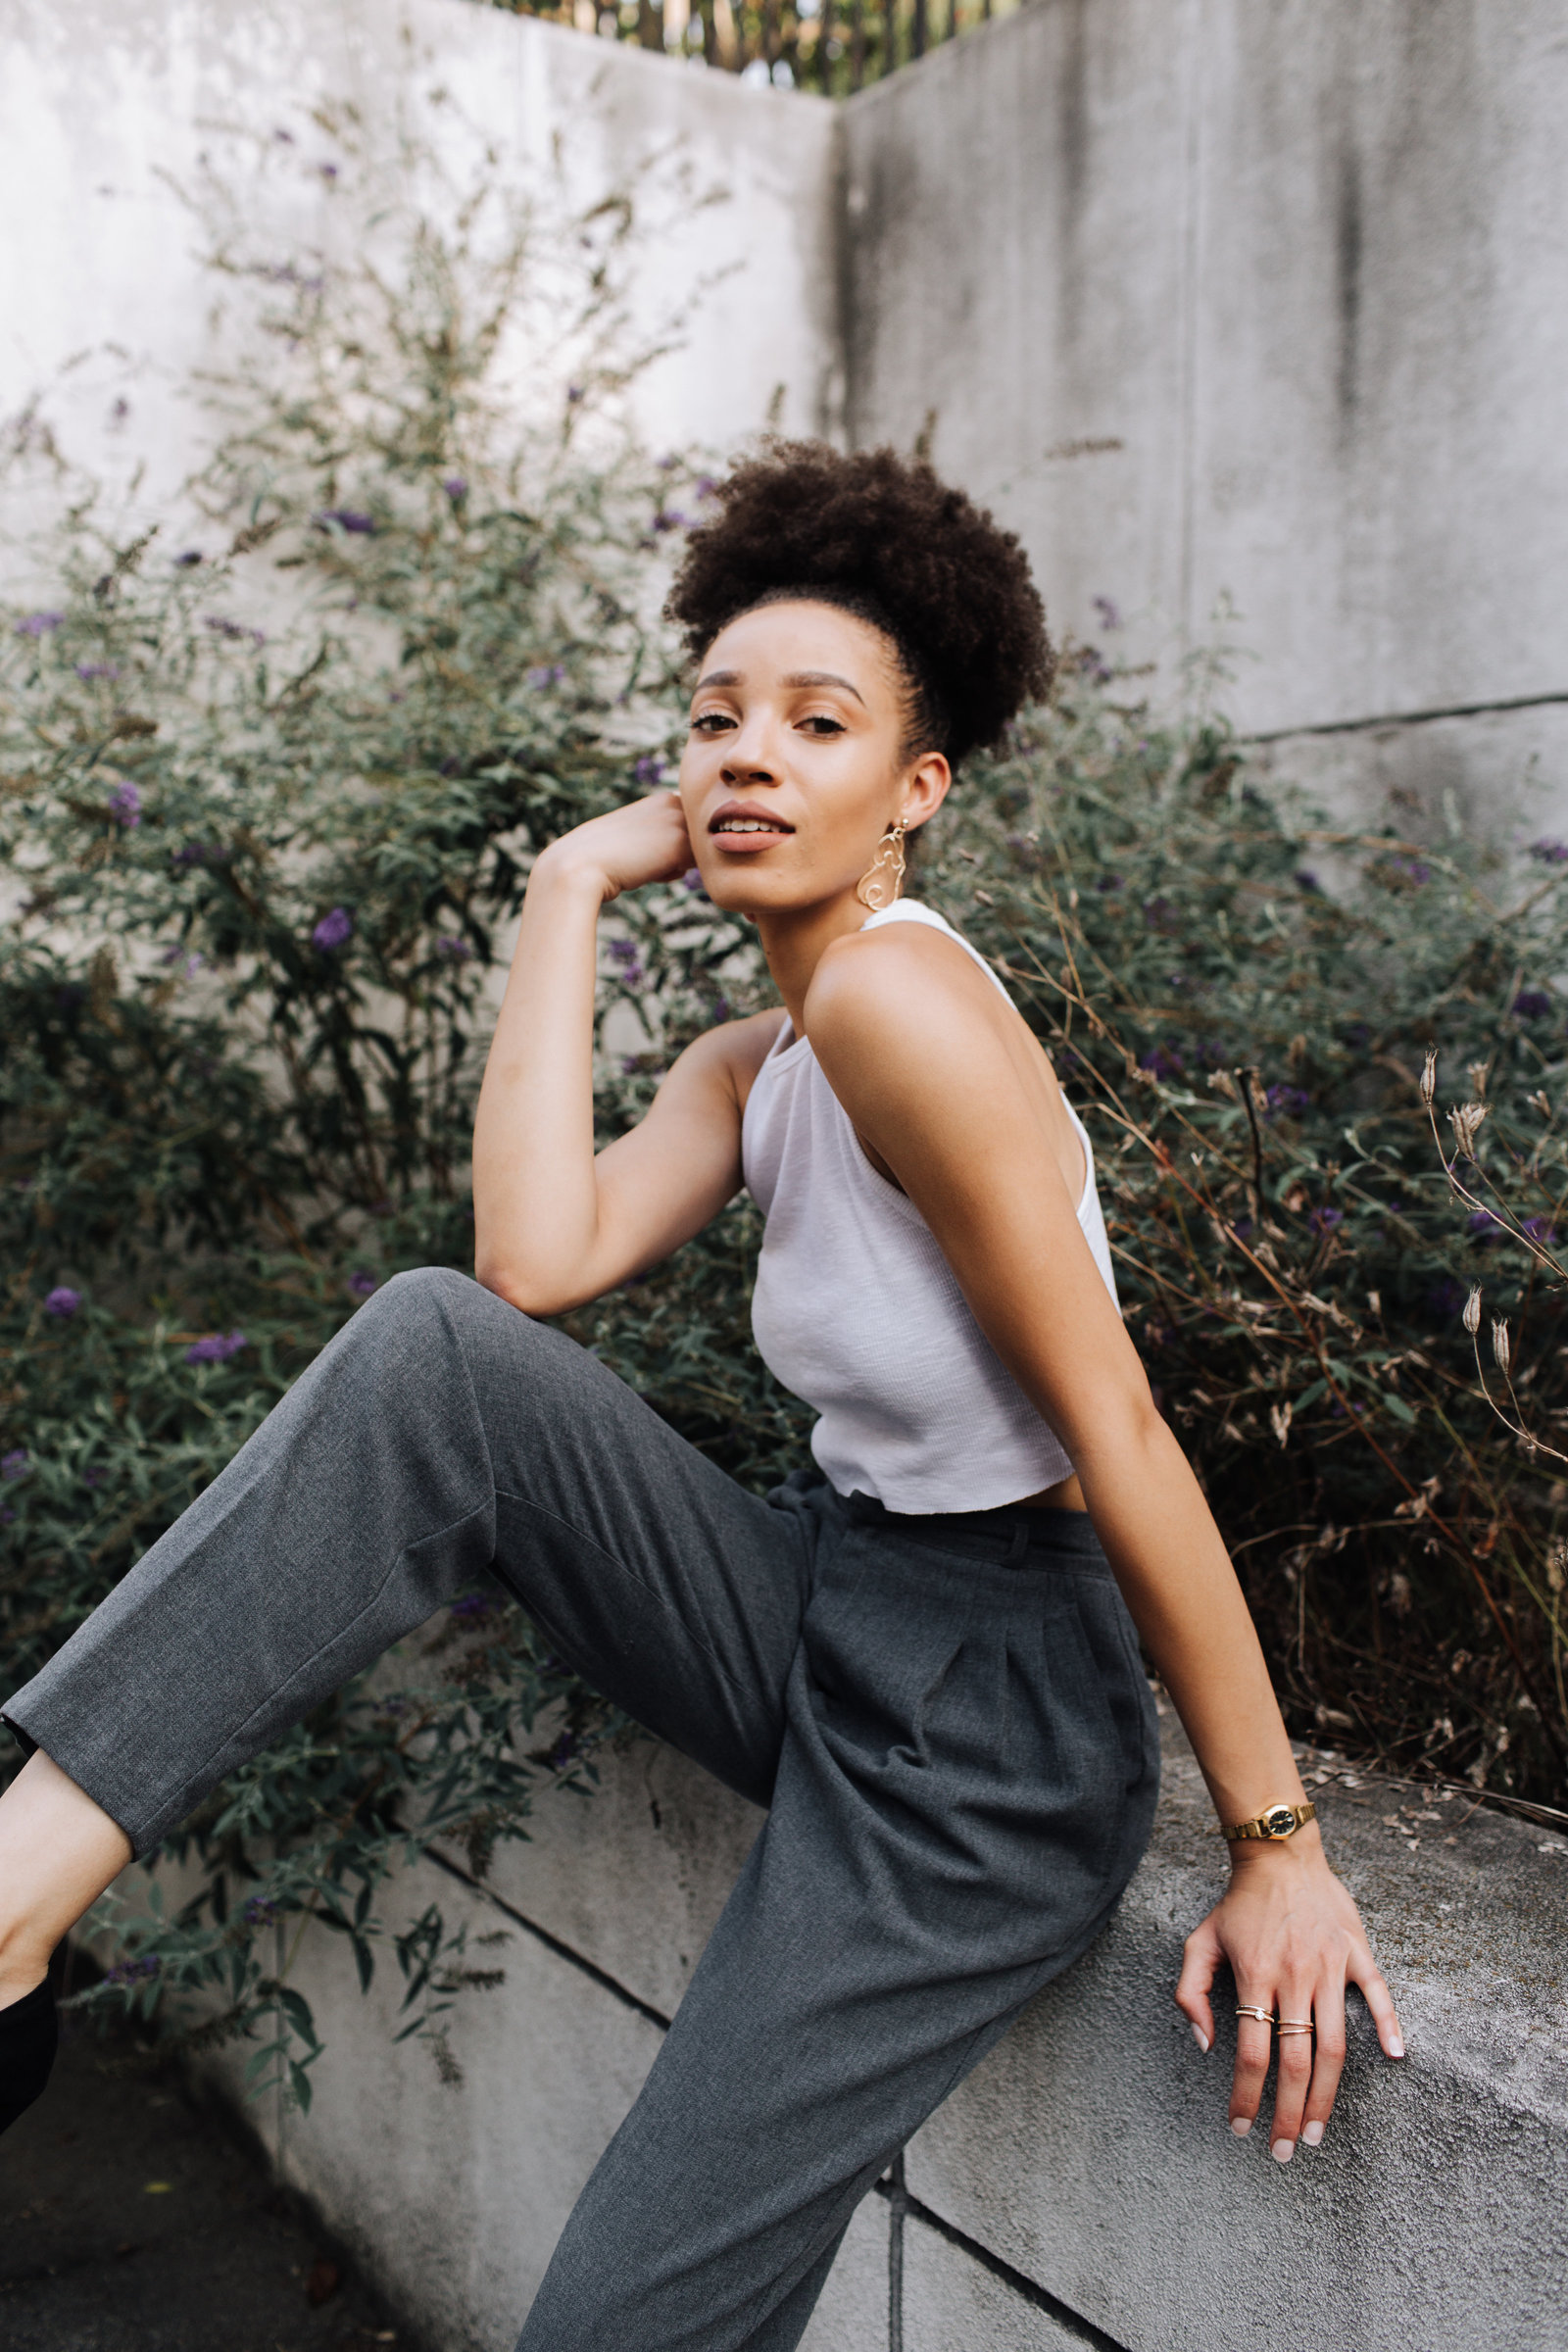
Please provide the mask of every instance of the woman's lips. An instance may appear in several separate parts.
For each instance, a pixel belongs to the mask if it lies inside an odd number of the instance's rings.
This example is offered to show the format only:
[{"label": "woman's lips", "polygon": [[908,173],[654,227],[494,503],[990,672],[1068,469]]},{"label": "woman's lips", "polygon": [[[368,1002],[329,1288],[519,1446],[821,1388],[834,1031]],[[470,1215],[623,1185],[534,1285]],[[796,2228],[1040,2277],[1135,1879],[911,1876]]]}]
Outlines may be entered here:
[{"label": "woman's lips", "polygon": [[728,852],[744,855],[755,854],[781,840],[790,838],[794,829],[764,808],[742,804],[719,808],[710,821],[709,830],[710,838]]}]

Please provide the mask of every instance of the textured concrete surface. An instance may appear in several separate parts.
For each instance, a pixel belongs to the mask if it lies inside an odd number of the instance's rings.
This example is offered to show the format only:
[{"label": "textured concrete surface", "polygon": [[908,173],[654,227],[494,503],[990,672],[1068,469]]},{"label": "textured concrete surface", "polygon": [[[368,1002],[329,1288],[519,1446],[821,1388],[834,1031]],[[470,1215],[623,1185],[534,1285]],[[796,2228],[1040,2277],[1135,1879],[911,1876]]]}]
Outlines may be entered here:
[{"label": "textured concrete surface", "polygon": [[[1220,1989],[1221,2047],[1204,2060],[1171,2002],[1183,1937],[1218,1892],[1225,1868],[1207,1798],[1174,1718],[1166,1714],[1166,1782],[1152,1848],[1110,1931],[1087,1960],[1040,1998],[1005,2041],[910,2144],[902,2244],[904,2352],[1101,2342],[1139,2352],[1246,2352],[1277,2336],[1339,2352],[1471,2352],[1483,2344],[1568,2352],[1560,2284],[1568,2269],[1568,1838],[1307,1754],[1334,1859],[1358,1899],[1401,2008],[1410,2057],[1386,2063],[1352,1996],[1351,2057],[1326,2145],[1277,2168],[1261,2132],[1239,2144],[1225,2125],[1231,2030]],[[418,2043],[393,2049],[395,1973],[362,1998],[339,1939],[308,1936],[296,1973],[328,2040],[309,2118],[274,2110],[259,2118],[282,2169],[409,2319],[452,2352],[505,2352],[574,2195],[641,2082],[667,2015],[757,1826],[757,1814],[673,1754],[641,1740],[607,1759],[602,1795],[545,1797],[532,1842],[509,1850],[483,1892],[429,1866],[413,1873],[399,1897],[413,1917],[430,1900],[501,1941],[482,1954],[508,1981],[460,2002],[450,2035],[464,2085],[451,2088]],[[890,2205],[878,2195],[857,2222],[808,2341],[809,2352],[887,2352]]]},{"label": "textured concrete surface", "polygon": [[[1171,678],[1180,650],[1206,639],[1222,597],[1240,615],[1213,633],[1245,649],[1223,700],[1247,730],[1271,733],[1568,694],[1568,443],[1561,432],[1561,388],[1568,360],[1568,48],[1555,0],[1042,0],[865,93],[846,111],[848,416],[857,441],[910,440],[933,412],[937,464],[991,500],[1025,537],[1058,625],[1103,642],[1096,597],[1112,596],[1131,624],[1117,644]],[[1434,743],[1419,735],[1406,758],[1420,767]]]},{"label": "textured concrete surface", "polygon": [[[632,293],[633,329],[647,339],[689,313],[671,350],[636,385],[632,407],[653,445],[727,445],[763,424],[774,403],[792,430],[832,428],[841,390],[834,252],[835,119],[826,100],[767,91],[463,0],[0,0],[0,214],[8,222],[0,315],[0,415],[13,416],[37,392],[67,450],[118,474],[146,460],[145,502],[183,477],[203,430],[185,379],[225,352],[234,301],[200,260],[209,237],[183,198],[211,177],[233,192],[239,245],[264,264],[340,253],[376,204],[412,201],[446,227],[473,186],[487,182],[545,205],[545,220],[629,191],[643,222]],[[527,401],[533,374],[526,350],[510,375],[513,397]]]},{"label": "textured concrete surface", "polygon": [[371,2293],[226,2130],[190,2108],[175,2080],[139,2059],[133,2044],[70,2028],[48,2095],[0,2141],[0,2342],[8,2352],[367,2352],[396,2343],[416,2352],[414,2337],[393,2328]]},{"label": "textured concrete surface", "polygon": [[964,2251],[913,2219],[905,2230],[903,2352],[1080,2352],[1084,2336],[1022,2296]]}]

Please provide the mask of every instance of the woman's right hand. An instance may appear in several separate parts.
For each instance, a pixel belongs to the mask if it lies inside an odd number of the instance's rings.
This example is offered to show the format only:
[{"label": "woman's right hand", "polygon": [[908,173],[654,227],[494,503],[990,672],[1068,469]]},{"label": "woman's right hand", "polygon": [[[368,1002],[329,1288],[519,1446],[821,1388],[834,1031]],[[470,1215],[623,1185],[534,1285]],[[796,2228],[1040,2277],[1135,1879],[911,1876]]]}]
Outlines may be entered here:
[{"label": "woman's right hand", "polygon": [[541,854],[534,866],[535,875],[566,875],[598,882],[602,904],[608,904],[622,893],[654,882],[675,880],[695,863],[679,793],[661,790],[585,822],[560,837]]}]

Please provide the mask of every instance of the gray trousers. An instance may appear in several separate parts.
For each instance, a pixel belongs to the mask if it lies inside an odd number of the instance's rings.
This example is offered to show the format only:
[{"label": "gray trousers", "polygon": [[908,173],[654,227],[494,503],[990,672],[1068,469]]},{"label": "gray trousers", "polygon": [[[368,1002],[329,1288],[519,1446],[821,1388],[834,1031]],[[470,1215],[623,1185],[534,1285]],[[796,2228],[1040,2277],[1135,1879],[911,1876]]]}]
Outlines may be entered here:
[{"label": "gray trousers", "polygon": [[563,1658],[632,1716],[770,1811],[642,2092],[577,2202],[525,2325],[517,2352],[785,2352],[799,2342],[854,2208],[917,2126],[998,2038],[1023,2003],[1099,1934],[1143,1851],[1158,1776],[1154,1716],[1129,1620],[1087,1518],[1019,1509],[911,1520],[799,1476],[763,1502],[712,1467],[588,1353],[454,1272],[400,1275],[366,1304],[201,1497],[4,1712],[149,1851],[220,1778],[490,1569],[511,1588]]}]

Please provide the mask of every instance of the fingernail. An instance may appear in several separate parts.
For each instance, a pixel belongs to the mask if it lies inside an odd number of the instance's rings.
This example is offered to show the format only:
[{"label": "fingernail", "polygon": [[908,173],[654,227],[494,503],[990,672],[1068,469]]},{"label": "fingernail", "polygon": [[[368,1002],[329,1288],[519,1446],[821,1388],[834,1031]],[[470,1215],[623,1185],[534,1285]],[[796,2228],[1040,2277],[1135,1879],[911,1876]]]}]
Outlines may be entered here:
[{"label": "fingernail", "polygon": [[1301,2135],[1303,2143],[1314,2148],[1320,2145],[1325,2133],[1325,2125],[1319,2121],[1312,2121],[1304,2126]]},{"label": "fingernail", "polygon": [[1240,2138],[1244,2138],[1249,2135],[1252,2127],[1250,2119],[1238,2117],[1231,2120],[1230,2128],[1233,2133]]},{"label": "fingernail", "polygon": [[1208,2038],[1200,2027],[1195,2024],[1192,2028],[1193,2035],[1200,2051],[1206,2053],[1210,2046]]},{"label": "fingernail", "polygon": [[1288,2138],[1280,2138],[1272,2143],[1271,2154],[1275,2161],[1282,2165],[1290,2163],[1295,2151],[1295,2140]]},{"label": "fingernail", "polygon": [[1396,2059],[1402,2059],[1405,2054],[1403,2040],[1397,2035],[1394,2035],[1388,2045],[1389,2054]]}]

